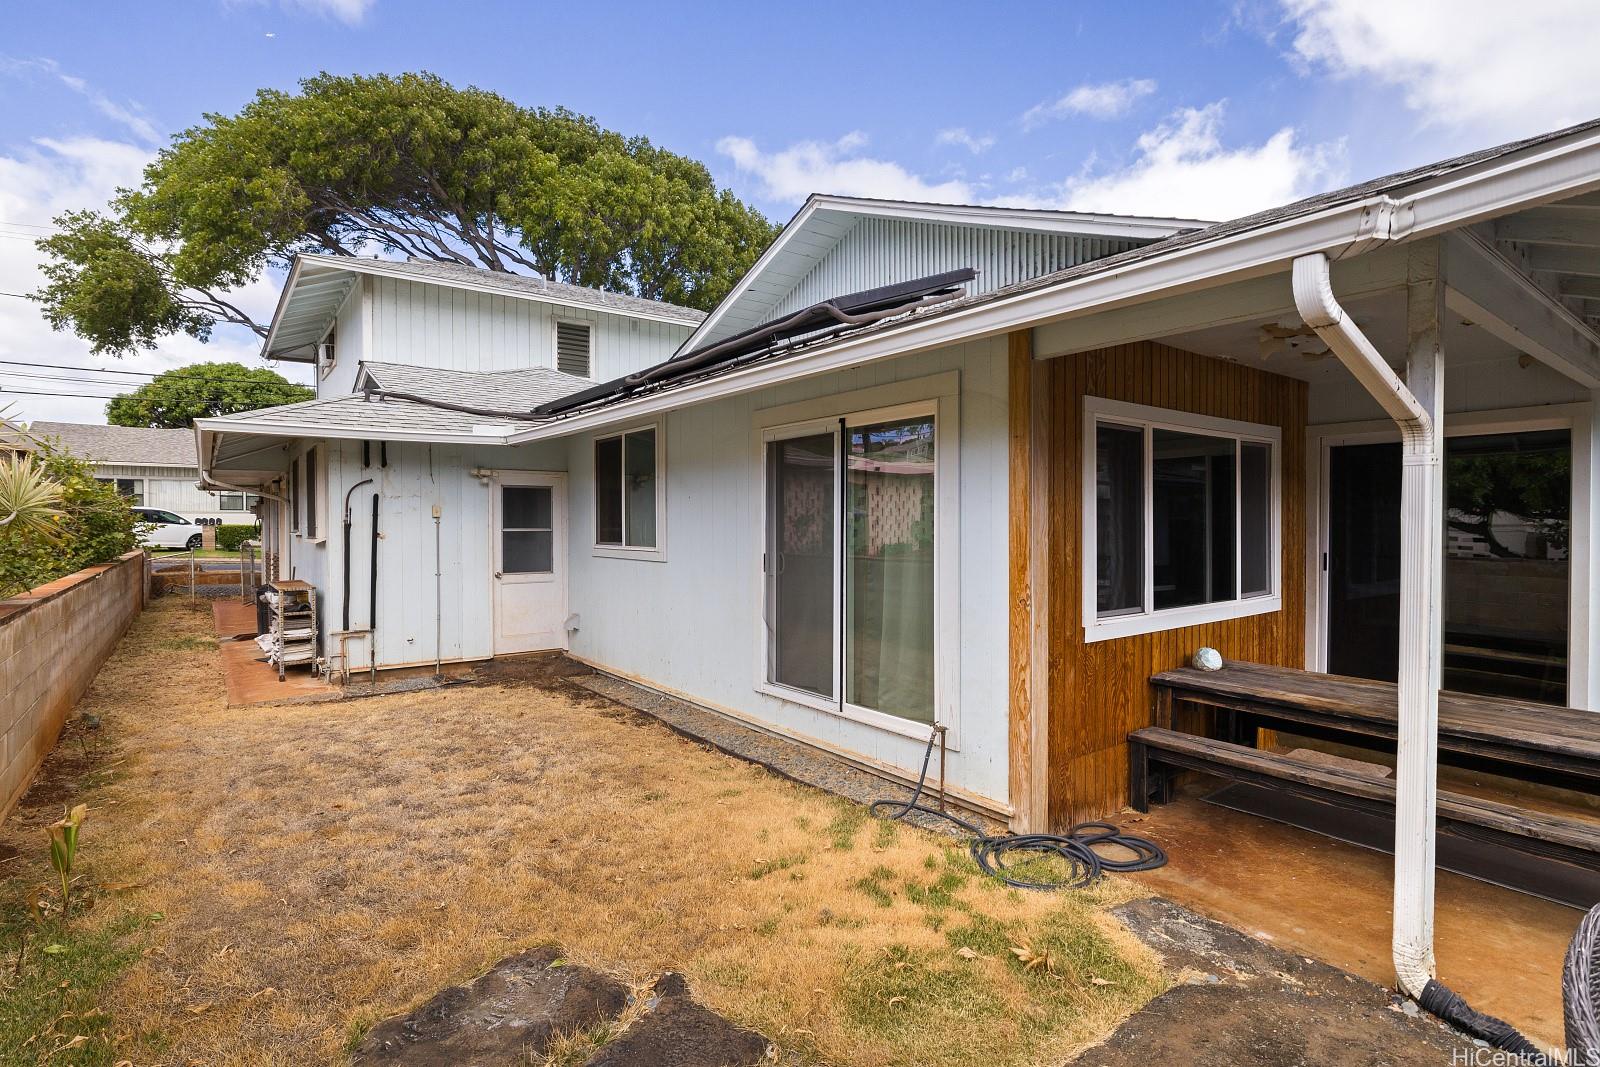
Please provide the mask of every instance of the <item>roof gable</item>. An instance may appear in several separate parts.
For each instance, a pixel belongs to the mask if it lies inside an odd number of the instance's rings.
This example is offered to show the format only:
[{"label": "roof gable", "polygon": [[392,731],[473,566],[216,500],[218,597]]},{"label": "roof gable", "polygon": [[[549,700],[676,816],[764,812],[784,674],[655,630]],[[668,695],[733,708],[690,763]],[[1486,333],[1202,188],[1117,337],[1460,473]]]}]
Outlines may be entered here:
[{"label": "roof gable", "polygon": [[980,276],[967,287],[970,296],[1207,225],[1199,221],[961,205],[943,205],[818,195],[811,198],[730,294],[701,325],[684,348],[689,349],[726,338],[768,320],[842,293],[861,290],[963,267],[977,267]]},{"label": "roof gable", "polygon": [[322,340],[352,288],[364,274],[469,290],[656,321],[692,328],[704,319],[704,313],[691,308],[534,277],[448,263],[419,260],[400,261],[306,254],[297,256],[284,285],[262,352],[263,357],[309,363],[315,359],[308,347]]}]

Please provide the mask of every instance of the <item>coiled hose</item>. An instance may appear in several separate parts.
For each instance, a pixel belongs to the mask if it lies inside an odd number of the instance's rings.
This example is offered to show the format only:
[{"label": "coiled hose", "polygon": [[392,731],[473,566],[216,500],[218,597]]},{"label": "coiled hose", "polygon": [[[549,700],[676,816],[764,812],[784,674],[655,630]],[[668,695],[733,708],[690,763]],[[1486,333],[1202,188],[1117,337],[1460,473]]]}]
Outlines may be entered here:
[{"label": "coiled hose", "polygon": [[[891,798],[876,799],[868,805],[873,816],[897,822],[913,812],[947,821],[972,834],[968,847],[973,860],[984,873],[1011,887],[1036,890],[1082,889],[1095,883],[1106,871],[1128,872],[1150,870],[1166,865],[1166,851],[1148,839],[1122,833],[1115,825],[1103,822],[1084,822],[1071,827],[1066,834],[988,835],[981,826],[950,813],[920,803],[925,790],[932,751],[940,733],[936,728],[928,739],[919,776],[911,796],[904,801]],[[1009,873],[1008,866],[1023,858],[1054,857],[1066,867],[1066,875],[1058,879],[1023,878]],[[1134,853],[1132,858],[1121,859],[1104,856],[1095,849],[1105,846],[1118,847]]]}]

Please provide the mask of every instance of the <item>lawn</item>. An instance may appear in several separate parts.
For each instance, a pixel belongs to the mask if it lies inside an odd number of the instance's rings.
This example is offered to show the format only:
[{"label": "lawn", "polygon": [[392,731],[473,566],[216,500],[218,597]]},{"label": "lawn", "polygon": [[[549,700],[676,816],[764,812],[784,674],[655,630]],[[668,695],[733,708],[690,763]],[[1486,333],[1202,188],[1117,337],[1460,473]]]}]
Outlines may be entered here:
[{"label": "lawn", "polygon": [[[530,945],[557,942],[569,957],[641,984],[665,968],[685,971],[698,998],[778,1042],[781,1063],[856,1065],[1017,1065],[1063,1061],[1165,987],[1158,964],[1104,909],[1135,892],[1114,879],[1090,893],[1051,895],[1010,891],[980,876],[954,840],[872,820],[861,809],[687,741],[636,712],[561,685],[450,689],[329,704],[227,709],[207,614],[170,597],[139,619],[82,704],[101,724],[57,751],[75,761],[48,810],[35,804],[0,827],[0,845],[22,850],[4,865],[4,963],[28,933],[27,996],[0,1010],[0,1062],[24,1064],[338,1064],[364,1029]],[[78,798],[91,804],[79,856],[85,886],[102,885],[93,906],[63,929],[35,930],[20,902],[50,879],[39,826]],[[63,951],[42,956],[42,938]]]}]

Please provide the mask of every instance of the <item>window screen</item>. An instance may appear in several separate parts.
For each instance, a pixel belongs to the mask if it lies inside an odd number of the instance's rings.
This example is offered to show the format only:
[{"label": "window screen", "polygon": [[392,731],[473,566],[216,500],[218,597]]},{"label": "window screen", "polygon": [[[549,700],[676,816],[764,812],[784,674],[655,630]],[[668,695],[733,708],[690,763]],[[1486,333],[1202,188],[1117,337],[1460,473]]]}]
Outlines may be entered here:
[{"label": "window screen", "polygon": [[564,373],[586,378],[591,376],[591,349],[592,329],[588,324],[571,322],[556,322],[556,365],[558,370]]}]

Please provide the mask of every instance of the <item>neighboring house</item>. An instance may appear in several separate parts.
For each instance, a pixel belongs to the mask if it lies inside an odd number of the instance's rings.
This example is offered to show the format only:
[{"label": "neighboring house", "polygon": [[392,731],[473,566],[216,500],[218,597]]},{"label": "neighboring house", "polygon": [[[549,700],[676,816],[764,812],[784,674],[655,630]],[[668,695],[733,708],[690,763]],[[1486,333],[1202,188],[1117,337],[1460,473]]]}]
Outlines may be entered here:
[{"label": "neighboring house", "polygon": [[[261,491],[275,568],[320,588],[328,627],[322,655],[387,668],[559,648],[594,666],[899,776],[915,775],[932,722],[946,726],[951,791],[1023,828],[1058,828],[1128,802],[1128,731],[1150,724],[1149,677],[1209,643],[1230,659],[1392,678],[1426,651],[1399,645],[1402,585],[1430,573],[1446,586],[1445,628],[1459,688],[1502,683],[1552,703],[1600,709],[1593,566],[1596,427],[1591,411],[1600,376],[1595,287],[1566,284],[1600,270],[1600,123],[1405,172],[1215,226],[1179,220],[813,197],[710,316],[609,294],[454,267],[305,256],[291,270],[264,354],[322,364],[317,400],[196,423],[205,479]],[[1510,543],[1539,546],[1535,579],[1504,558],[1495,574],[1462,581],[1421,545],[1444,542],[1440,507],[1414,514],[1416,479],[1440,464],[1403,464],[1396,415],[1421,404],[1452,468],[1472,458],[1572,472]],[[1510,595],[1534,579],[1551,608],[1531,620],[1482,610],[1481,597]],[[1534,649],[1511,679],[1471,650],[1502,639]],[[1411,392],[1346,341],[1361,329],[1387,368],[1413,366]],[[1411,448],[1433,447],[1412,418]]]},{"label": "neighboring house", "polygon": [[24,425],[0,416],[0,459],[19,459],[33,452],[35,447]]},{"label": "neighboring house", "polygon": [[28,426],[29,433],[93,464],[96,479],[113,485],[134,504],[173,512],[188,520],[209,523],[253,523],[257,520],[252,510],[259,498],[253,493],[242,491],[209,491],[201,489],[194,434],[191,430],[37,421]]}]

